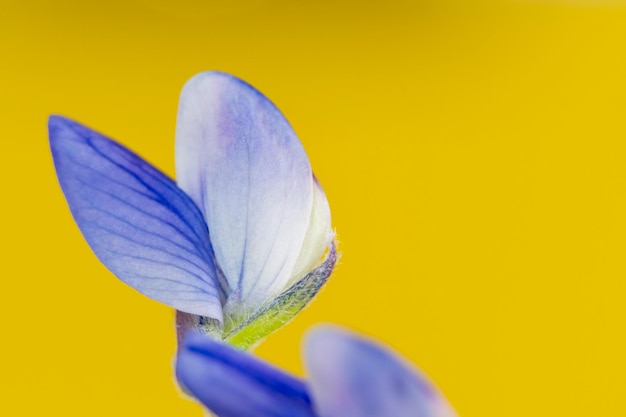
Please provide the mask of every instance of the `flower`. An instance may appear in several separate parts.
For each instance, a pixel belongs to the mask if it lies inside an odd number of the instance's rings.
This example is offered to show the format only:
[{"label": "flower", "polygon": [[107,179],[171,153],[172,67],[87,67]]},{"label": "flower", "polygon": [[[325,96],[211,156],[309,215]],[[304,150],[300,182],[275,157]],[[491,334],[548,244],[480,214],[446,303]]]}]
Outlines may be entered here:
[{"label": "flower", "polygon": [[322,326],[309,334],[304,347],[305,364],[310,378],[305,382],[255,358],[249,354],[235,350],[198,334],[190,333],[178,353],[176,373],[179,381],[201,402],[220,417],[455,417],[456,413],[434,386],[408,363],[377,343],[357,336],[339,328]]},{"label": "flower", "polygon": [[124,146],[76,122],[60,116],[51,116],[49,120],[49,138],[57,176],[73,216],[84,237],[100,261],[121,280],[147,296],[176,309],[179,338],[191,328],[247,349],[288,321],[311,300],[328,278],[337,260],[328,204],[323,190],[313,175],[305,151],[289,124],[277,108],[257,90],[235,77],[220,72],[204,72],[187,82],[181,93],[176,132],[176,161],[177,183]]}]

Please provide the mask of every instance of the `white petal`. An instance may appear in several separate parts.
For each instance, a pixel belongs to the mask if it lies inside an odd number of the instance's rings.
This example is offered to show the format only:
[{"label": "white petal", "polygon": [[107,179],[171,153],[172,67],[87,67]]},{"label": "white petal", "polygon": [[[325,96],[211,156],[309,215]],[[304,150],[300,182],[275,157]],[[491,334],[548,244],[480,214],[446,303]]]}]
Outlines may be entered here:
[{"label": "white petal", "polygon": [[301,249],[309,221],[313,198],[311,169],[305,152],[291,127],[276,107],[255,89],[237,78],[222,73],[208,72],[197,75],[186,84],[181,94],[176,137],[176,163],[178,183],[200,207],[209,228],[217,264],[223,273],[230,287],[229,304],[240,304],[246,309],[254,309],[283,290],[288,282]]},{"label": "white petal", "polygon": [[306,233],[303,245],[289,282],[292,283],[302,278],[320,264],[323,254],[329,247],[333,238],[333,234],[331,226],[331,217],[329,205],[324,192],[317,180],[314,178],[313,195],[313,206],[311,212],[308,229]]}]

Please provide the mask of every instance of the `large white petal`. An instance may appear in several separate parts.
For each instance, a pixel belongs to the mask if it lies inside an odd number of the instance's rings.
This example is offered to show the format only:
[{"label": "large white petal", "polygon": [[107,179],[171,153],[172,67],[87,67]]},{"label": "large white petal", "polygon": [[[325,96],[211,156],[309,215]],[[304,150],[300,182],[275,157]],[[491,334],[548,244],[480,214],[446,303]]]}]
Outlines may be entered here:
[{"label": "large white petal", "polygon": [[203,213],[209,229],[217,263],[230,286],[229,305],[240,304],[243,308],[252,310],[281,292],[288,282],[301,249],[309,222],[312,204],[313,184],[311,169],[303,148],[288,122],[271,102],[252,87],[237,78],[219,72],[206,72],[193,77],[185,86],[181,94],[176,133],[176,164],[178,184],[196,203]]}]

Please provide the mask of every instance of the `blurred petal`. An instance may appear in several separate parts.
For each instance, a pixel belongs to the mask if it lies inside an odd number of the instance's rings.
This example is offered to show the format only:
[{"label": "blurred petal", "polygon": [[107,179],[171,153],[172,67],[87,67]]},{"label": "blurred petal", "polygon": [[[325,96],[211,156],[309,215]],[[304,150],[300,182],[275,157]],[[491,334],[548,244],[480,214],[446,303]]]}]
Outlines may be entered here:
[{"label": "blurred petal", "polygon": [[120,279],[147,296],[182,311],[222,319],[221,306],[206,224],[194,203],[169,178],[135,154],[109,139],[77,123],[59,116],[52,116],[49,120],[50,143],[58,178],[74,218],[87,241],[100,261]]},{"label": "blurred petal", "polygon": [[265,301],[277,295],[286,287],[301,249],[311,214],[313,178],[309,163],[303,148],[289,124],[276,107],[259,92],[239,79],[222,73],[206,72],[193,77],[185,86],[181,94],[177,124],[176,153],[177,182],[202,210],[210,231],[217,264],[231,287],[229,302],[233,305],[244,305],[245,310],[252,311]]},{"label": "blurred petal", "polygon": [[319,417],[452,417],[457,416],[435,387],[422,376],[409,364],[384,348],[372,342],[357,337],[345,331],[331,327],[325,327],[312,331],[305,344],[305,360],[310,379],[311,395]]},{"label": "blurred petal", "polygon": [[303,382],[247,354],[229,347],[222,343],[190,332],[178,354],[176,369],[178,379],[189,392],[220,417],[315,417]]}]

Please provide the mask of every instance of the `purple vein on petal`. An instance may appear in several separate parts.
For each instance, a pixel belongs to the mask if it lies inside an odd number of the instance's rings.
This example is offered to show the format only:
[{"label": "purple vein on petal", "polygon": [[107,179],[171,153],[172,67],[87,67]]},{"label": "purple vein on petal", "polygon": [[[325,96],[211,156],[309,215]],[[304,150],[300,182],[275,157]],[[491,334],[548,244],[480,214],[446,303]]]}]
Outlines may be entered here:
[{"label": "purple vein on petal", "polygon": [[95,254],[118,278],[150,297],[182,311],[222,319],[221,303],[207,227],[200,212],[193,202],[172,180],[131,151],[100,134],[68,119],[53,115],[49,121],[50,143],[58,178],[75,221]]},{"label": "purple vein on petal", "polygon": [[197,75],[188,82],[181,93],[177,125],[176,146],[177,183],[195,202],[201,210],[209,228],[216,260],[232,290],[230,303],[244,303],[251,311],[285,288],[300,252],[311,213],[313,180],[310,166],[303,148],[288,122],[274,105],[255,89],[237,78],[219,72],[208,72]]}]

